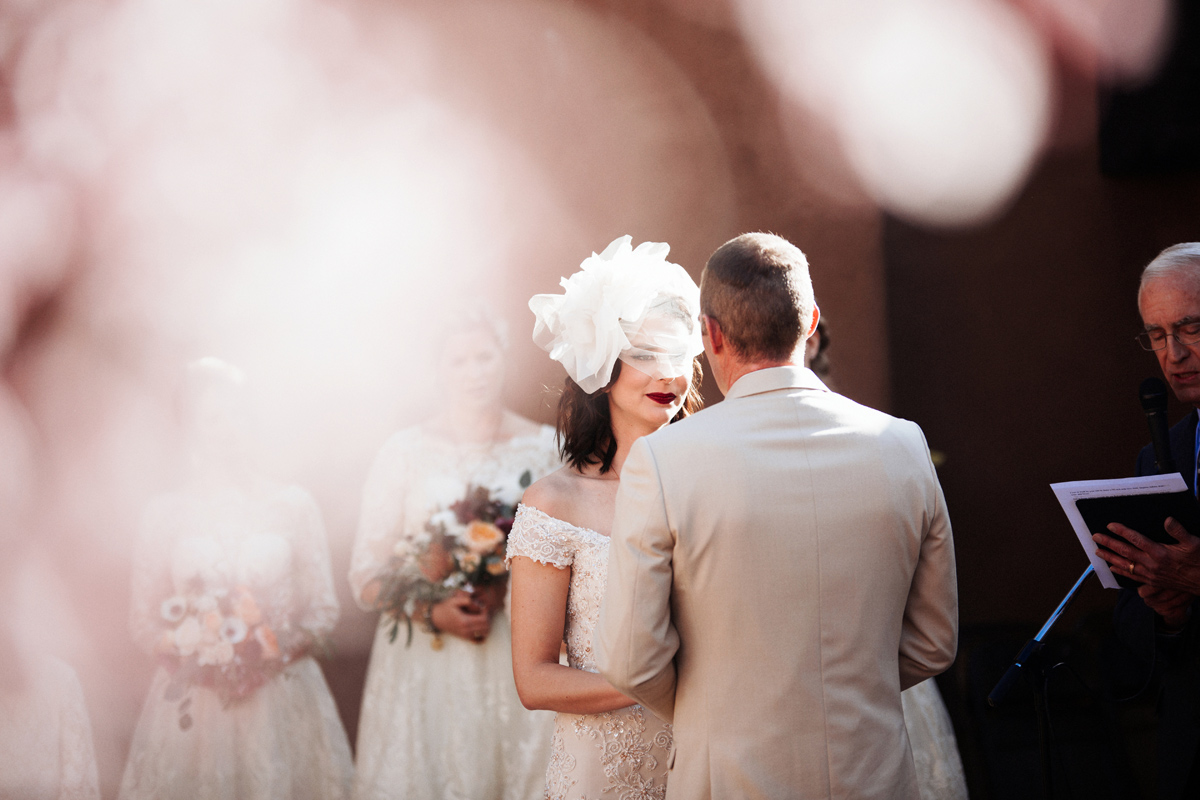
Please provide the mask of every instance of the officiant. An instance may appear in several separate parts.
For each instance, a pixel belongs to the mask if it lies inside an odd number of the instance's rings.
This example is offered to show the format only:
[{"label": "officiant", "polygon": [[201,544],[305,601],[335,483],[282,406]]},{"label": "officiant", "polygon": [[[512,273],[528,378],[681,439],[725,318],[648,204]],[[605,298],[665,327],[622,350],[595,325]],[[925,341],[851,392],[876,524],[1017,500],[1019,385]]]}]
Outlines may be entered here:
[{"label": "officiant", "polygon": [[[1165,799],[1200,797],[1200,622],[1197,618],[1197,599],[1200,595],[1200,538],[1172,519],[1164,526],[1175,542],[1161,545],[1116,522],[1108,528],[1129,543],[1098,532],[1093,538],[1100,547],[1098,554],[1108,562],[1115,574],[1128,576],[1143,583],[1138,589],[1121,589],[1114,622],[1122,639],[1156,669],[1161,688],[1158,710],[1158,796]],[[1164,250],[1143,270],[1138,293],[1138,305],[1144,328],[1136,337],[1144,349],[1154,352],[1165,378],[1179,401],[1193,407],[1189,414],[1169,431],[1170,452],[1189,488],[1195,493],[1200,440],[1197,424],[1200,401],[1200,241],[1175,245]],[[1136,469],[1138,475],[1155,474],[1155,455],[1150,444],[1139,453]]]}]

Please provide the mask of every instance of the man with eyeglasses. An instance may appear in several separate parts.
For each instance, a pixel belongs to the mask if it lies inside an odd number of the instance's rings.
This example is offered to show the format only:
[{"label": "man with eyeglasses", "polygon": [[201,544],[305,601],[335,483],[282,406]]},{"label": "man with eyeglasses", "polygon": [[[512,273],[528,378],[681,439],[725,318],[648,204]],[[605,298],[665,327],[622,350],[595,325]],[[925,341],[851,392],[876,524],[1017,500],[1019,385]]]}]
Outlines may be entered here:
[{"label": "man with eyeglasses", "polygon": [[[1158,795],[1163,798],[1200,798],[1200,619],[1194,619],[1200,588],[1200,539],[1171,519],[1165,529],[1176,542],[1161,545],[1116,522],[1108,528],[1129,543],[1104,534],[1093,535],[1102,556],[1116,572],[1144,582],[1138,590],[1122,589],[1114,618],[1122,639],[1156,666],[1162,689],[1159,701],[1158,752]],[[1142,347],[1155,353],[1165,378],[1179,401],[1194,407],[1192,411],[1169,431],[1171,453],[1191,491],[1196,492],[1200,439],[1197,423],[1200,404],[1200,241],[1169,246],[1143,270],[1137,299],[1144,329],[1137,337]],[[1153,474],[1155,459],[1151,445],[1140,452],[1136,466],[1138,475]]]}]

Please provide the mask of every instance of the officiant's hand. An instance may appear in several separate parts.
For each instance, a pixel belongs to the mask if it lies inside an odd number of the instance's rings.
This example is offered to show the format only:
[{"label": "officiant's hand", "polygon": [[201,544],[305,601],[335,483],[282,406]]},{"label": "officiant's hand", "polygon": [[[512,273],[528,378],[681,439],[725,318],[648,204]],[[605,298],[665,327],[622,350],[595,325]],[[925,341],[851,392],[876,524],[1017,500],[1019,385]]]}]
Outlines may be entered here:
[{"label": "officiant's hand", "polygon": [[1192,595],[1200,595],[1200,538],[1190,534],[1174,518],[1167,518],[1164,528],[1177,541],[1173,544],[1160,544],[1119,523],[1112,523],[1108,527],[1112,533],[1124,538],[1125,542],[1103,533],[1093,534],[1093,540],[1102,548],[1096,553],[1111,566],[1115,574],[1129,576],[1160,589],[1169,589]]},{"label": "officiant's hand", "polygon": [[1148,584],[1139,587],[1138,593],[1148,607],[1161,617],[1160,632],[1167,633],[1175,633],[1181,631],[1185,626],[1189,618],[1193,595],[1171,589],[1163,589]]},{"label": "officiant's hand", "polygon": [[490,629],[491,616],[487,609],[478,604],[468,593],[460,591],[453,596],[434,605],[430,611],[430,617],[435,627],[441,631],[472,642],[484,642]]}]

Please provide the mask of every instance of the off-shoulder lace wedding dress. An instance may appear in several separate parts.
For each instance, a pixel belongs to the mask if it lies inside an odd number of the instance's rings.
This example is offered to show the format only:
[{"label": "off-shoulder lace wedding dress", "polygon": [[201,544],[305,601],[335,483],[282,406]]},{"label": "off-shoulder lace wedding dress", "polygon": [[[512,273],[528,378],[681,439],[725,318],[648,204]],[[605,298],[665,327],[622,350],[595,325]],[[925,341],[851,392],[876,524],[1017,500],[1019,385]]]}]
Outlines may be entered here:
[{"label": "off-shoulder lace wedding dress", "polygon": [[[120,790],[120,800],[230,800],[341,800],[349,795],[353,767],[348,740],[320,668],[310,655],[292,661],[249,696],[225,706],[215,689],[195,684],[181,697],[168,691],[172,676],[166,668],[157,669],[133,738]],[[208,493],[180,492],[157,498],[147,510],[134,560],[131,626],[135,639],[148,652],[155,652],[171,625],[163,621],[172,597],[238,586],[251,590],[263,616],[272,619],[281,649],[330,634],[338,614],[328,548],[319,510],[310,495],[300,488],[265,484],[251,491],[232,488]]]},{"label": "off-shoulder lace wedding dress", "polygon": [[[668,757],[672,744],[672,727],[638,704],[623,709],[591,715],[557,714],[553,737],[551,759],[546,774],[545,796],[553,800],[598,800],[607,796],[624,800],[661,800],[665,797]],[[507,559],[521,556],[562,569],[571,569],[565,636],[569,666],[596,673],[592,639],[606,588],[609,546],[608,537],[549,516],[532,506],[520,506],[508,541]]]},{"label": "off-shoulder lace wedding dress", "polygon": [[[511,635],[507,612],[496,612],[486,641],[477,644],[444,633],[436,650],[431,635],[414,624],[411,645],[403,622],[394,642],[390,640],[391,619],[383,618],[375,634],[365,687],[356,748],[355,800],[529,800],[540,796],[553,717],[550,713],[524,710],[516,693],[511,664]],[[367,611],[362,592],[371,581],[384,575],[397,542],[420,536],[431,515],[464,498],[468,485],[483,486],[504,502],[515,503],[522,495],[521,477],[526,471],[532,481],[560,467],[553,428],[541,425],[536,432],[486,444],[454,443],[418,425],[393,435],[382,448],[368,476],[349,575],[354,595]]]}]

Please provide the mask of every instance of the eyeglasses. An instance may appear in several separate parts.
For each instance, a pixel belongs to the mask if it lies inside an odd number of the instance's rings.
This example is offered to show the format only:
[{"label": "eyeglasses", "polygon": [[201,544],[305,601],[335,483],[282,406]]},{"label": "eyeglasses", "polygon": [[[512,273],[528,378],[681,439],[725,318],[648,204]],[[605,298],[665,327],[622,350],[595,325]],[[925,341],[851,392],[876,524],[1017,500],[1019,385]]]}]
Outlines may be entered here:
[{"label": "eyeglasses", "polygon": [[1167,345],[1167,337],[1174,338],[1179,345],[1187,346],[1200,343],[1200,320],[1179,325],[1173,333],[1161,328],[1157,328],[1139,333],[1135,337],[1142,348],[1148,351],[1156,351],[1164,349]]}]

